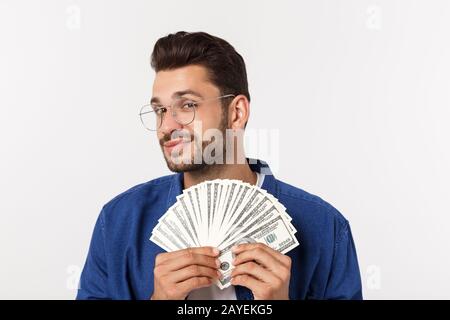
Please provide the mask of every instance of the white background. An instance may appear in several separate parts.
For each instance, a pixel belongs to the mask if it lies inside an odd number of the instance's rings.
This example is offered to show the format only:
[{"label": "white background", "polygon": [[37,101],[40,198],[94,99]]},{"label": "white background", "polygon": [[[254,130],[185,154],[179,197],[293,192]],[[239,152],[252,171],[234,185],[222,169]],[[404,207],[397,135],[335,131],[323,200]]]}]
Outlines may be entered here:
[{"label": "white background", "polygon": [[266,160],[276,162],[276,177],[322,197],[341,211],[350,222],[358,251],[365,299],[449,298],[450,270],[449,140],[450,134],[450,1],[377,0],[243,1],[16,1],[0,0],[0,298],[73,299],[76,293],[76,279],[84,262],[94,223],[103,204],[119,193],[137,184],[169,173],[154,135],[142,128],[138,117],[139,107],[149,101],[154,74],[149,65],[149,57],[155,41],[166,34],[178,31],[205,31],[228,40],[246,60],[252,99],[250,129],[279,130],[278,153],[268,154]]}]

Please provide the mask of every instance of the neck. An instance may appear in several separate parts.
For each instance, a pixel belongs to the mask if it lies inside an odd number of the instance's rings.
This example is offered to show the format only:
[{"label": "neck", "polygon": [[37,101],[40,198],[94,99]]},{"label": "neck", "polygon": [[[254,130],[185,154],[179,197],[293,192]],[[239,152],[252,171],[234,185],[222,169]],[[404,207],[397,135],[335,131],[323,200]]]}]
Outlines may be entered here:
[{"label": "neck", "polygon": [[184,190],[192,186],[208,180],[221,179],[234,179],[239,180],[255,185],[257,181],[257,177],[256,173],[251,170],[249,165],[247,163],[243,164],[221,164],[209,165],[199,170],[187,172],[184,172]]}]

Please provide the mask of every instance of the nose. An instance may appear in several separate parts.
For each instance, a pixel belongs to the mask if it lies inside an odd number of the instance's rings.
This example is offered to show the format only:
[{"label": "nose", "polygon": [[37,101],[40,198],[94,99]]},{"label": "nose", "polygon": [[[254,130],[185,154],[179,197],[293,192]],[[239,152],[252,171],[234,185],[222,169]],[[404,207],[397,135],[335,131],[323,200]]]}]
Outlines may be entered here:
[{"label": "nose", "polygon": [[172,132],[177,129],[181,129],[183,126],[176,121],[172,113],[172,111],[170,108],[164,115],[163,117],[161,126],[159,130],[164,133]]}]

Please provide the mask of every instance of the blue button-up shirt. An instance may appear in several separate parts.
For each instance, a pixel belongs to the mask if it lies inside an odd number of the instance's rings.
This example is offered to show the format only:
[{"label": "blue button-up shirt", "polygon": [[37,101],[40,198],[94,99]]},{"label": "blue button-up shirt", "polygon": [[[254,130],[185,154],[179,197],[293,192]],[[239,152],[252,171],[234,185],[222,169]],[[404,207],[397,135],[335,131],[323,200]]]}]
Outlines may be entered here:
[{"label": "blue button-up shirt", "polygon": [[[115,197],[103,206],[95,225],[86,262],[81,275],[77,299],[149,299],[153,292],[153,272],[156,255],[165,251],[149,240],[152,231],[159,219],[176,200],[176,196],[182,193],[183,174],[179,173],[162,177],[137,185]],[[287,212],[292,218],[291,222],[298,231],[296,235],[300,245],[286,254],[292,259],[289,293],[291,299],[362,299],[362,292],[360,275],[355,247],[348,221],[332,206],[320,198],[307,192],[276,179],[264,161],[249,162],[252,170],[266,174],[262,187],[278,199],[286,208]],[[245,287],[235,286],[237,299],[243,300],[254,299],[251,291]]]}]

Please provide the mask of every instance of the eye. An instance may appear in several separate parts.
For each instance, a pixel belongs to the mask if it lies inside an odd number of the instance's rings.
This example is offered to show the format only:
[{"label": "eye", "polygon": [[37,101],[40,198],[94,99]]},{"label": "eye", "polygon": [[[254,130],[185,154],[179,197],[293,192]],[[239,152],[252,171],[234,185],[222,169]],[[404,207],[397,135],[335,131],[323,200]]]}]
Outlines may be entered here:
[{"label": "eye", "polygon": [[165,107],[154,107],[154,111],[156,115],[161,115],[167,111]]},{"label": "eye", "polygon": [[195,108],[197,104],[195,102],[187,101],[188,102],[184,102],[182,106],[182,109],[187,110],[189,110]]}]

